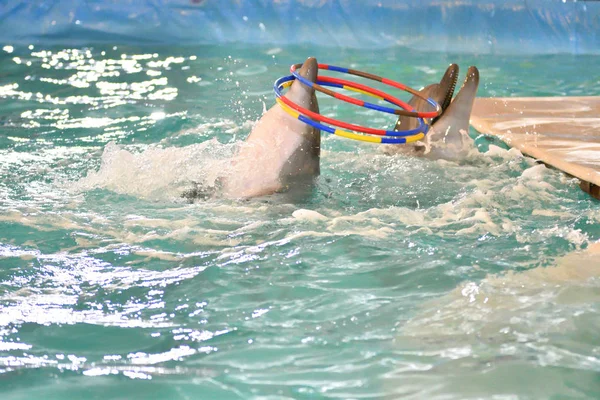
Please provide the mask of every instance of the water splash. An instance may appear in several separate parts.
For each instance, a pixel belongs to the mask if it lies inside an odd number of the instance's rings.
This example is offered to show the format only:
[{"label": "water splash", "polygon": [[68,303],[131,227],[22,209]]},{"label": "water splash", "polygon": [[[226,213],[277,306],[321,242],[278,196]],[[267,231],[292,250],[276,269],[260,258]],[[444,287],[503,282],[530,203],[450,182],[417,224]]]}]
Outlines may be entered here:
[{"label": "water splash", "polygon": [[131,152],[113,143],[109,143],[103,151],[100,168],[95,172],[89,172],[87,176],[74,184],[72,188],[76,191],[84,191],[99,188],[109,189],[115,192],[151,200],[162,200],[172,201],[181,197],[183,193],[195,184],[201,186],[207,190],[214,189],[219,178],[227,166],[228,158],[234,150],[235,145],[222,145],[216,140],[210,140],[201,144],[179,147],[164,147],[151,146],[138,153]]}]

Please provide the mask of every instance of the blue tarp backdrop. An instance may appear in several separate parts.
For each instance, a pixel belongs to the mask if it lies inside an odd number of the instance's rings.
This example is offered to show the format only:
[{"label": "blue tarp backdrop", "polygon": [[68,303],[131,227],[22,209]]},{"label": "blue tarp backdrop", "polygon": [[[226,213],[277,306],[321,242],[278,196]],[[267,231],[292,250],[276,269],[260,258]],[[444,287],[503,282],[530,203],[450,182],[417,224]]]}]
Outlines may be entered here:
[{"label": "blue tarp backdrop", "polygon": [[224,43],[258,43],[278,45],[301,43],[361,48],[372,47],[405,46],[427,50],[462,51],[496,54],[517,53],[570,53],[583,54],[600,52],[600,1],[573,0],[265,0],[1,0],[0,5],[0,36],[5,44],[21,43],[79,45],[98,43],[120,44],[135,43],[170,43],[185,44]]}]

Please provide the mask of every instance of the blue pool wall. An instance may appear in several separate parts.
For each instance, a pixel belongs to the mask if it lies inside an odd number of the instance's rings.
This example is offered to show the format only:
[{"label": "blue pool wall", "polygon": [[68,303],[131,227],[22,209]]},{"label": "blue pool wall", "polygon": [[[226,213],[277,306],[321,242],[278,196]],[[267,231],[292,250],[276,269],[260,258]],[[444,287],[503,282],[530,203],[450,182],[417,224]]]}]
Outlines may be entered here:
[{"label": "blue pool wall", "polygon": [[546,0],[445,1],[440,0],[182,0],[1,0],[0,5],[0,37],[4,44],[40,44],[85,45],[98,43],[113,44],[216,44],[241,43],[281,46],[299,44],[360,48],[402,46],[429,51],[447,51],[501,54],[521,53],[550,54],[562,53],[593,54],[600,52],[600,1]]}]

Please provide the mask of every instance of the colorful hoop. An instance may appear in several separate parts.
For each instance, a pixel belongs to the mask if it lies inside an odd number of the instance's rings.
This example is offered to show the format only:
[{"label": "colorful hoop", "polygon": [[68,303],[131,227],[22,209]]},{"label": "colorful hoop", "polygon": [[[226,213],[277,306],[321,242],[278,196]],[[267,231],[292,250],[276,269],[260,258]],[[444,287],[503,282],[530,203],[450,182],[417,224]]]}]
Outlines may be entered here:
[{"label": "colorful hoop", "polygon": [[[314,88],[316,90],[343,101],[364,107],[392,114],[423,118],[435,118],[442,114],[441,106],[432,99],[424,96],[418,91],[398,82],[372,74],[356,70],[325,64],[318,64],[318,69],[329,70],[359,76],[385,84],[407,92],[422,99],[434,107],[435,111],[424,112],[422,111],[413,111],[414,108],[401,100],[402,105],[396,104],[405,109],[393,109],[350,97],[344,95],[325,88],[317,83],[314,83],[306,79],[296,72],[296,69],[300,68],[303,64],[295,64],[290,67],[290,71],[294,77],[307,86]],[[391,96],[385,94],[384,100],[391,102],[389,99]],[[336,78],[322,77],[319,79],[324,82],[322,78],[331,79]]]},{"label": "colorful hoop", "polygon": [[[317,121],[324,122],[339,127],[349,129],[355,131],[374,135],[398,137],[405,137],[415,135],[421,133],[425,134],[428,130],[428,126],[422,118],[418,118],[420,125],[415,129],[403,131],[393,131],[371,128],[348,123],[330,118],[311,111],[298,105],[281,94],[281,89],[290,86],[295,79],[293,76],[287,76],[278,79],[274,85],[274,91],[277,98],[278,98],[290,108]],[[319,77],[318,82],[327,86],[337,87],[358,92],[364,94],[381,99],[385,99],[381,96],[386,96],[391,103],[402,107],[402,101],[394,98],[384,93],[366,86],[350,82],[328,77]]]},{"label": "colorful hoop", "polygon": [[[369,136],[350,132],[339,129],[336,129],[313,120],[304,115],[317,115],[320,120],[329,120],[341,125],[358,127],[358,128],[371,130],[371,128],[367,128],[356,125],[348,124],[341,121],[333,120],[303,108],[290,101],[281,94],[281,89],[290,86],[295,79],[293,76],[288,76],[278,79],[275,83],[276,101],[282,108],[286,112],[293,117],[313,127],[338,136],[350,139],[372,143],[393,144],[402,144],[415,142],[424,138],[427,127],[423,120],[420,118],[422,124],[416,129],[419,133],[410,136],[406,136],[408,131],[396,131],[374,130],[385,133],[374,133],[378,136]],[[382,136],[394,136],[397,138],[384,137]],[[421,130],[425,124],[425,131]],[[364,92],[367,94],[372,95],[370,92]],[[325,85],[329,82],[321,82]],[[363,92],[360,88],[356,90]],[[388,134],[390,132],[395,135]]]}]

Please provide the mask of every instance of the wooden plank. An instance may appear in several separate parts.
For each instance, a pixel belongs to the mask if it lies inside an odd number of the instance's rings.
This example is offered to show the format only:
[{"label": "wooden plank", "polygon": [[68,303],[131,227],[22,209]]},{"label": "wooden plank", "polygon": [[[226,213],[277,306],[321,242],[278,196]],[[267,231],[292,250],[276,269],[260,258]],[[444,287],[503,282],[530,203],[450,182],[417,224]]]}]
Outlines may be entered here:
[{"label": "wooden plank", "polygon": [[481,133],[498,136],[502,141],[528,155],[580,179],[582,189],[600,199],[600,97],[526,97],[521,98],[476,98],[471,117],[471,125]]}]

